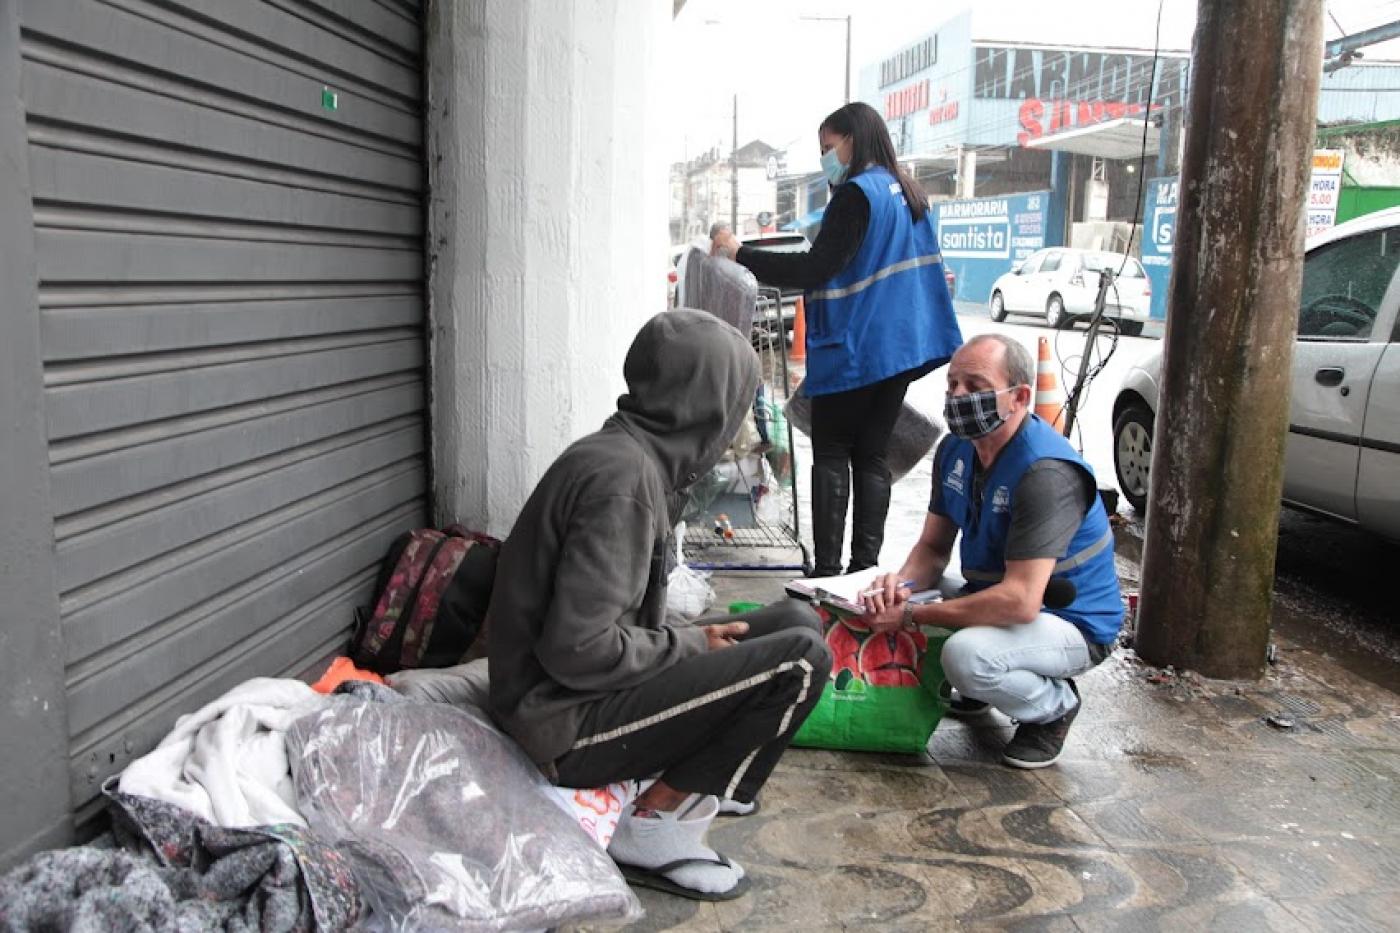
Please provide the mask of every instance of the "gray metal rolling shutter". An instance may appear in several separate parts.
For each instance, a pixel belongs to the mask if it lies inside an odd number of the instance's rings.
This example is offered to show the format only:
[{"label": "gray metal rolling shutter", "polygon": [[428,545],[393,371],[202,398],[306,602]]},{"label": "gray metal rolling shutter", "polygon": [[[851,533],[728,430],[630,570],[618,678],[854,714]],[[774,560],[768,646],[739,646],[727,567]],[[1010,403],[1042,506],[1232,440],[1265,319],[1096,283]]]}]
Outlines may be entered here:
[{"label": "gray metal rolling shutter", "polygon": [[22,5],[23,99],[27,116],[74,803],[90,807],[103,779],[155,744],[177,718],[251,675],[297,675],[344,645],[355,606],[367,598],[377,563],[394,534],[425,521],[426,445],[420,4],[389,0],[29,0]]}]

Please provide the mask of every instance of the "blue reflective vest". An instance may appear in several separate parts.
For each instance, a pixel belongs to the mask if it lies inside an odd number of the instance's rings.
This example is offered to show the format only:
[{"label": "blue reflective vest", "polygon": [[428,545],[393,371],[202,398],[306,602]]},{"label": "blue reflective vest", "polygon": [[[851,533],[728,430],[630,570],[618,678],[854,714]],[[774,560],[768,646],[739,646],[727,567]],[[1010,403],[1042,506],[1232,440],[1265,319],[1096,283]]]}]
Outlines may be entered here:
[{"label": "blue reflective vest", "polygon": [[870,222],[860,248],[847,267],[822,286],[805,293],[808,355],[805,392],[810,396],[825,395],[862,387],[919,367],[930,370],[946,363],[963,341],[946,285],[932,210],[915,224],[896,178],[885,169],[875,167],[846,183],[858,185],[870,204]]},{"label": "blue reflective vest", "polygon": [[[961,529],[961,562],[969,593],[985,588],[1002,579],[1005,568],[1005,551],[1016,487],[1030,466],[1040,459],[1053,458],[1073,463],[1093,477],[1093,471],[1060,433],[1032,414],[998,456],[983,482],[983,499],[980,511],[974,515],[971,495],[976,452],[970,441],[951,436],[942,451],[939,478],[944,511]],[[1076,599],[1066,608],[1047,610],[1077,625],[1094,644],[1112,644],[1123,623],[1123,606],[1115,567],[1112,532],[1100,498],[1096,497],[1064,555],[1057,562],[1052,576],[1069,580],[1076,586]]]}]

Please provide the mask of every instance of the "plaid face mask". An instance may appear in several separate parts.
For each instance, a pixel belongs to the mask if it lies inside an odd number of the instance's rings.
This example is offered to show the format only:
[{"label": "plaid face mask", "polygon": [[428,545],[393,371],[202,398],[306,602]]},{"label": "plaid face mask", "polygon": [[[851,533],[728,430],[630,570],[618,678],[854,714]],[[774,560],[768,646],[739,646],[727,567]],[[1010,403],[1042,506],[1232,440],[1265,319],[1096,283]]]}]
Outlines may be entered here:
[{"label": "plaid face mask", "polygon": [[1013,386],[1002,390],[987,390],[955,396],[946,396],[944,415],[949,431],[956,436],[966,439],[980,438],[994,431],[1007,420],[999,411],[997,405],[997,395],[1011,391],[1018,387]]}]

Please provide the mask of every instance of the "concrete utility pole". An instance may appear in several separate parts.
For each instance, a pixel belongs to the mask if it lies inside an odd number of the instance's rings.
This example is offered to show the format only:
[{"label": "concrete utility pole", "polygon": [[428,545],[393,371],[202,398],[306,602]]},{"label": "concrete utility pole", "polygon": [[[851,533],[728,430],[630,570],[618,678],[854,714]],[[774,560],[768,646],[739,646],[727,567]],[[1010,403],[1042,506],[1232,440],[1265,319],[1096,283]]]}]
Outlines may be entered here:
[{"label": "concrete utility pole", "polygon": [[1290,386],[1290,365],[1300,297],[1304,225],[1321,65],[1322,0],[1200,0],[1195,37],[1160,401],[1156,422],[1137,649],[1146,660],[1228,678],[1259,676],[1267,651]]},{"label": "concrete utility pole", "polygon": [[737,92],[733,97],[732,124],[732,142],[730,166],[731,172],[731,209],[730,230],[736,236],[740,236],[740,231],[737,223],[738,209],[738,198],[737,123]]},{"label": "concrete utility pole", "polygon": [[845,103],[851,102],[851,91],[850,87],[851,75],[851,15],[845,16],[845,60],[844,83],[844,97]]}]

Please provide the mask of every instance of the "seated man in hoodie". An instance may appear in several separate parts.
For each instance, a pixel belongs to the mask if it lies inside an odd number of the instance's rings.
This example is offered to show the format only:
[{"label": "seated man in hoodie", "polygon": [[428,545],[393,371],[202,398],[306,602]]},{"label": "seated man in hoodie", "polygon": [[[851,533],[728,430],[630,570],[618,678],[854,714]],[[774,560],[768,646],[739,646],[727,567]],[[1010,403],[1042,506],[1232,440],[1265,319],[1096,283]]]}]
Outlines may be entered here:
[{"label": "seated man in hoodie", "polygon": [[608,850],[631,881],[694,898],[716,900],[740,896],[748,885],[741,867],[706,848],[703,837],[723,797],[750,804],[818,699],[829,673],[830,657],[812,608],[786,600],[735,621],[675,625],[666,621],[666,543],[685,490],[717,462],[752,404],[759,379],[758,360],[748,341],[733,327],[704,312],[677,310],[658,315],[643,326],[628,352],[623,371],[629,389],[602,428],[572,444],[550,467],[524,506],[501,552],[488,620],[491,712],[550,777],[566,787],[594,787],[622,780],[657,778],[626,813]]}]

